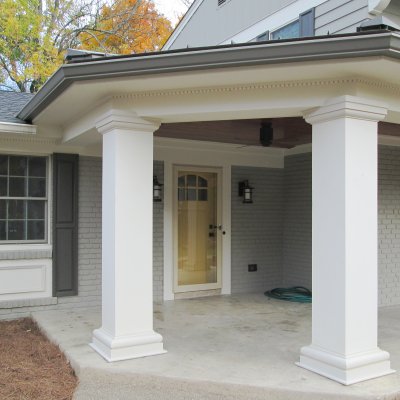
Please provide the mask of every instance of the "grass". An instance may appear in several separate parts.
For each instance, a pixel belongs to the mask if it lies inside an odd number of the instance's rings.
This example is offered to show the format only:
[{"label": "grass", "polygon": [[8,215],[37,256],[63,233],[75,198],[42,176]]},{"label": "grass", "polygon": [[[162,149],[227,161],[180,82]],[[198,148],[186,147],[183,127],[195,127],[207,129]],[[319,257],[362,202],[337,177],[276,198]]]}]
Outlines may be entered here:
[{"label": "grass", "polygon": [[77,385],[77,378],[65,357],[58,347],[47,340],[31,318],[9,321],[0,321],[0,400],[70,400]]}]

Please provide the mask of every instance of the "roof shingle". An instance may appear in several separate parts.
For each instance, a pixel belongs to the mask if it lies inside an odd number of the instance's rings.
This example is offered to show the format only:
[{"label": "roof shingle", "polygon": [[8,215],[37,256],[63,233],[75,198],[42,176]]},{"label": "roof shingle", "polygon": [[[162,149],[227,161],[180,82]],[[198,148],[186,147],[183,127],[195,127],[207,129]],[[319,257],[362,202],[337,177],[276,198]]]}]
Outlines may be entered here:
[{"label": "roof shingle", "polygon": [[19,112],[32,98],[35,95],[30,93],[25,93],[6,91],[0,90],[0,122],[21,123],[26,123],[26,122],[16,117]]}]

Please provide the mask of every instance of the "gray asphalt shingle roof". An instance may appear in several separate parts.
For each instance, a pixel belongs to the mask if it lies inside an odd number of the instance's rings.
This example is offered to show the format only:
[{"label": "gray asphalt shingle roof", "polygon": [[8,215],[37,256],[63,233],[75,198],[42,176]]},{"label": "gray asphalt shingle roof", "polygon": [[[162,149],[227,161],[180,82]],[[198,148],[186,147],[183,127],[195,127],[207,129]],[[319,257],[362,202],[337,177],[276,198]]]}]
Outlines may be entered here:
[{"label": "gray asphalt shingle roof", "polygon": [[26,122],[16,117],[16,116],[27,103],[31,100],[34,95],[30,93],[21,93],[17,92],[5,91],[0,90],[0,122],[22,123],[26,123]]}]

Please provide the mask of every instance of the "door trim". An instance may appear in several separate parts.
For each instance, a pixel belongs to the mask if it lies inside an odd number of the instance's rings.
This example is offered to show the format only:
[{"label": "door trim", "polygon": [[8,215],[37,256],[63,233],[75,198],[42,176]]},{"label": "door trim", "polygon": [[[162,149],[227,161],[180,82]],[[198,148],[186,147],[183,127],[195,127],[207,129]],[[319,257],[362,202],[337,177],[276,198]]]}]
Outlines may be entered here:
[{"label": "door trim", "polygon": [[185,285],[184,287],[178,285],[178,261],[178,201],[177,196],[178,190],[178,171],[203,172],[213,173],[217,174],[217,225],[223,225],[222,186],[223,172],[221,168],[213,167],[203,167],[188,165],[174,165],[173,168],[173,224],[173,290],[174,294],[181,293],[205,291],[220,289],[222,289],[223,275],[223,236],[219,231],[217,235],[217,282],[208,284]]}]

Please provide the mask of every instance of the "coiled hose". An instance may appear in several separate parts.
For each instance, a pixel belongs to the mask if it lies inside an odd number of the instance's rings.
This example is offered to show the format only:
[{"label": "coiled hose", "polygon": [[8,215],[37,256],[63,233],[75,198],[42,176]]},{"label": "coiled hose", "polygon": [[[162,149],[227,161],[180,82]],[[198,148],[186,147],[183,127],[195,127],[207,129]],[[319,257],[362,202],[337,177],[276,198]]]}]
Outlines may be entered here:
[{"label": "coiled hose", "polygon": [[299,286],[295,287],[287,288],[277,288],[264,292],[265,296],[276,299],[293,302],[304,303],[312,303],[312,293],[309,289]]}]

